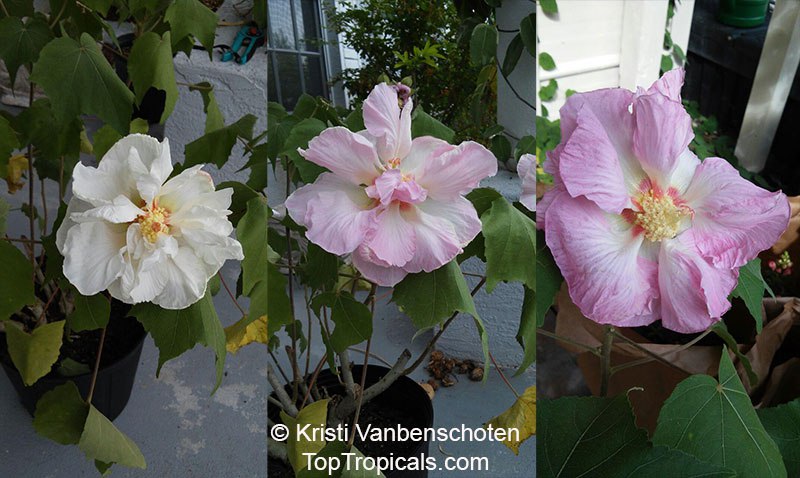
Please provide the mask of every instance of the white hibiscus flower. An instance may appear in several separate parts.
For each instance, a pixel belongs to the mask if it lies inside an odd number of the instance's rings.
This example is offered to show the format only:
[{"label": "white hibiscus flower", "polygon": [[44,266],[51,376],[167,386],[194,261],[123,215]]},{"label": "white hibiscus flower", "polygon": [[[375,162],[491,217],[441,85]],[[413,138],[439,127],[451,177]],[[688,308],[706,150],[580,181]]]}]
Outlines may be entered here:
[{"label": "white hibiscus flower", "polygon": [[124,302],[132,304],[149,301],[168,309],[182,309],[198,301],[205,293],[208,281],[228,259],[243,260],[242,248],[238,241],[230,237],[233,227],[228,218],[233,189],[215,190],[212,178],[197,165],[167,180],[172,171],[168,139],[161,143],[150,136],[135,134],[123,138],[110,149],[96,168],[78,164],[73,171],[73,196],[69,203],[63,223],[57,232],[57,247],[64,257],[64,274],[82,295],[92,295],[107,289],[112,296]]}]

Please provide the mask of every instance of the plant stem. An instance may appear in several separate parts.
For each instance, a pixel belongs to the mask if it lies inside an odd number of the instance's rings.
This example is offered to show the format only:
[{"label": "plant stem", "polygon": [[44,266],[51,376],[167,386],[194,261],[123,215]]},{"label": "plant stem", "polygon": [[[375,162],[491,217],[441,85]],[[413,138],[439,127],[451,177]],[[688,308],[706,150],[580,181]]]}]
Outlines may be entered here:
[{"label": "plant stem", "polygon": [[316,381],[323,365],[327,359],[327,351],[321,359],[316,367],[310,380],[308,386],[308,391],[301,402],[300,409],[304,407],[307,400],[311,391],[316,385]]},{"label": "plant stem", "polygon": [[107,329],[108,328],[104,327],[101,332],[101,334],[98,349],[94,367],[92,374],[89,391],[86,400],[87,404],[91,405],[92,400],[96,384],[97,375],[98,375],[103,348]]},{"label": "plant stem", "polygon": [[[291,352],[289,356],[293,372],[293,398],[297,399],[297,385],[301,379],[297,363],[297,334],[295,316],[294,299],[292,257],[291,230],[286,225],[285,232],[287,243],[287,260],[289,265],[288,276],[288,284],[290,304],[290,311],[292,320],[291,347]],[[287,198],[290,195],[291,183],[291,171],[287,168],[285,188],[285,194]]]},{"label": "plant stem", "polygon": [[353,375],[352,376],[351,364],[348,352],[346,349],[338,354],[340,360],[341,374],[344,381],[347,396],[351,398],[355,397],[355,385]]},{"label": "plant stem", "polygon": [[542,328],[537,328],[537,334],[539,334],[574,346],[582,349],[587,352],[594,354],[592,355],[601,356],[596,347],[592,347],[588,345],[580,343],[554,333]]},{"label": "plant stem", "polygon": [[[358,422],[363,402],[365,385],[369,360],[372,337],[371,335],[367,341],[366,345],[358,395],[358,400],[357,402],[353,420],[352,430],[354,431]],[[377,289],[377,284],[372,283],[370,291],[365,302],[370,304],[371,315],[374,321],[375,303],[375,293]],[[348,442],[348,447],[352,447],[355,436],[355,433],[351,433]]]},{"label": "plant stem", "polygon": [[[35,224],[33,210],[34,195],[33,162],[32,145],[29,143],[27,147],[28,171],[29,199],[28,203],[29,207],[29,231],[31,240],[35,240]],[[29,81],[29,108],[32,107],[34,96],[34,83]],[[36,269],[35,252],[35,246],[31,246],[30,260],[32,269]],[[32,276],[32,281],[35,287],[35,272]]]},{"label": "plant stem", "polygon": [[220,271],[217,274],[223,287],[226,291],[228,295],[233,303],[243,316],[247,316],[247,313],[240,305],[229,287],[225,281]]},{"label": "plant stem", "polygon": [[273,389],[273,391],[280,402],[283,406],[284,411],[293,417],[297,416],[298,412],[297,408],[288,395],[280,381],[276,375],[271,363],[267,362],[267,378]]},{"label": "plant stem", "polygon": [[515,396],[517,398],[521,397],[507,378],[501,369],[497,364],[493,355],[489,352],[490,359],[496,370],[502,379]]},{"label": "plant stem", "polygon": [[[666,361],[666,356],[680,352],[689,348],[701,340],[714,330],[710,328],[705,331],[690,341],[671,350],[670,350],[663,354],[654,354],[657,355]],[[612,367],[611,372],[612,375],[617,372],[625,369],[651,362],[657,360],[652,356],[648,356],[640,359],[622,364]]]},{"label": "plant stem", "polygon": [[615,336],[640,351],[653,358],[653,359],[673,368],[688,375],[692,373],[688,371],[677,365],[673,363],[661,356],[649,350],[642,346],[638,343],[632,340],[620,333],[615,331],[614,334]]},{"label": "plant stem", "polygon": [[38,318],[36,326],[38,327],[44,323],[46,318],[46,313],[48,308],[51,304],[56,295],[60,290],[60,286],[56,286],[55,290],[51,293],[46,303],[45,304],[41,314]]},{"label": "plant stem", "polygon": [[[413,372],[424,360],[432,350],[438,340],[453,320],[458,316],[459,312],[455,312],[447,319],[427,345],[423,352],[412,365],[405,369],[402,373],[403,375],[407,375]],[[471,291],[471,295],[474,296],[486,282],[486,278],[484,277],[479,282]]]},{"label": "plant stem", "polygon": [[4,3],[3,0],[0,0],[0,10],[1,8],[6,17],[10,17],[11,16]]},{"label": "plant stem", "polygon": [[287,375],[282,368],[278,362],[278,361],[274,354],[270,349],[269,353],[275,364],[279,372],[282,376],[286,383],[289,383],[289,379]]},{"label": "plant stem", "polygon": [[612,326],[606,325],[604,328],[604,338],[600,353],[601,353],[601,376],[600,395],[604,397],[608,395],[608,388],[611,371],[611,355],[615,330]]}]

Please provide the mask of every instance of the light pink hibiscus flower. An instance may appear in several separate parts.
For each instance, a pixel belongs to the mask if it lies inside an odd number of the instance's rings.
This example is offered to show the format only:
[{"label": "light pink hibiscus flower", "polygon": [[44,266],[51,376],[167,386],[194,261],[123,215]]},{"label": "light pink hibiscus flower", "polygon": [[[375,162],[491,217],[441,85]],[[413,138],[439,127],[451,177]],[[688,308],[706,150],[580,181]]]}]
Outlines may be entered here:
[{"label": "light pink hibiscus flower", "polygon": [[518,162],[517,171],[522,183],[522,192],[519,200],[521,204],[531,211],[536,211],[536,157],[531,154],[522,154]]},{"label": "light pink hibiscus flower", "polygon": [[429,135],[411,139],[411,121],[412,101],[398,96],[398,88],[379,83],[362,105],[366,131],[354,133],[343,127],[328,128],[309,142],[308,149],[299,151],[304,158],[329,170],[319,176],[315,182],[299,188],[286,201],[287,211],[294,220],[307,228],[307,238],[327,251],[336,255],[351,254],[353,265],[368,279],[382,286],[393,286],[409,273],[430,272],[454,259],[482,228],[474,206],[463,196],[477,186],[482,179],[497,173],[496,157],[480,144],[468,141],[455,146]]},{"label": "light pink hibiscus flower", "polygon": [[585,316],[599,323],[621,326],[642,326],[660,319],[666,328],[683,333],[702,332],[731,307],[727,298],[738,282],[738,268],[772,245],[787,227],[790,209],[784,194],[768,192],[743,179],[736,170],[721,158],[708,158],[701,162],[687,147],[694,136],[690,118],[679,100],[684,71],[672,70],[646,90],[605,89],[571,96],[561,111],[562,142],[548,156],[544,169],[554,176],[554,186],[539,203],[538,221],[546,233],[546,241],[569,287],[571,297]]}]

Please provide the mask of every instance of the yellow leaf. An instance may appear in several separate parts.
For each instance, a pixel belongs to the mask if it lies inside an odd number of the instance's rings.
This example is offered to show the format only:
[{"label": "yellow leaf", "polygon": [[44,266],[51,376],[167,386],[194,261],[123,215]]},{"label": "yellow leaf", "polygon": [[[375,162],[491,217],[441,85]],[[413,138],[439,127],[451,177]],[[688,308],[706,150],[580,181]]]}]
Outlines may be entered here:
[{"label": "yellow leaf", "polygon": [[258,342],[267,345],[268,341],[267,326],[268,320],[265,314],[249,324],[243,325],[249,319],[245,317],[230,326],[225,328],[226,342],[226,348],[228,352],[234,354],[242,347],[251,343]]},{"label": "yellow leaf", "polygon": [[[289,435],[287,441],[287,450],[288,458],[293,469],[296,473],[305,468],[307,463],[306,453],[316,454],[325,447],[326,442],[320,438],[327,420],[327,406],[330,399],[324,399],[311,403],[300,410],[296,418],[291,417],[281,410],[280,415],[283,422],[289,429]],[[302,434],[298,433],[306,424],[311,426]]]},{"label": "yellow leaf", "polygon": [[28,159],[24,154],[11,156],[8,163],[6,180],[8,187],[8,193],[13,194],[23,187],[24,183],[22,180],[22,173],[28,169]]},{"label": "yellow leaf", "polygon": [[531,386],[520,396],[510,408],[498,416],[490,420],[486,425],[490,425],[495,428],[501,428],[506,430],[513,429],[518,430],[518,436],[519,440],[504,440],[503,443],[512,450],[515,454],[519,454],[519,445],[536,433],[536,386]]}]

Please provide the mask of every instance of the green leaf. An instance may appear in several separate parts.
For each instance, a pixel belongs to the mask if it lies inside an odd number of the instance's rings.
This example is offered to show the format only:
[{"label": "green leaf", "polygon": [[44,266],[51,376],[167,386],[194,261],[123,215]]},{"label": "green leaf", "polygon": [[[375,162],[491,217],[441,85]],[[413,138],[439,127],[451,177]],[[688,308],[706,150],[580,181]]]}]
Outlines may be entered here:
[{"label": "green leaf", "polygon": [[100,329],[107,325],[110,317],[110,302],[103,294],[99,293],[92,296],[85,296],[73,290],[75,310],[67,317],[67,321],[71,330],[76,332]]},{"label": "green leaf", "polygon": [[558,87],[557,80],[551,79],[546,86],[540,87],[539,92],[539,96],[542,101],[551,101],[555,96]]},{"label": "green leaf", "polygon": [[555,69],[556,65],[554,60],[550,54],[545,52],[540,52],[538,61],[540,66],[546,71],[551,71]]},{"label": "green leaf", "polygon": [[42,396],[37,403],[33,421],[33,426],[37,433],[62,445],[79,444],[89,410],[89,406],[81,396],[77,387],[73,381],[68,381],[49,391]]},{"label": "green leaf", "polygon": [[208,291],[198,302],[182,310],[169,310],[163,309],[151,303],[136,304],[131,310],[130,315],[136,317],[152,337],[159,350],[159,357],[157,375],[165,362],[180,355],[200,343],[213,349],[216,355],[216,380],[215,391],[221,382],[226,354],[225,335]]},{"label": "green leaf", "polygon": [[[165,13],[164,19],[171,27],[173,52],[177,52],[180,48],[182,41],[193,38],[199,41],[207,51],[210,59],[212,54],[218,18],[216,14],[198,0],[178,0],[171,2]],[[190,46],[188,52],[192,51]]]},{"label": "green leaf", "polygon": [[524,353],[522,362],[519,367],[515,375],[520,375],[536,361],[536,335],[537,323],[535,303],[536,292],[524,286],[524,294],[522,310],[519,327],[516,336],[517,341],[523,348]]},{"label": "green leaf", "polygon": [[281,327],[292,322],[293,319],[290,301],[287,292],[287,278],[280,272],[276,266],[270,263],[267,268],[268,304],[268,334],[271,338],[277,330]]},{"label": "green leaf", "polygon": [[550,251],[545,244],[544,233],[540,231],[537,235],[536,272],[537,284],[535,301],[536,321],[537,327],[542,327],[546,313],[554,303],[555,297],[559,290],[563,281],[560,271],[554,260]]},{"label": "green leaf", "polygon": [[412,137],[415,138],[421,136],[432,136],[448,142],[452,142],[455,136],[455,132],[450,128],[445,125],[422,110],[418,107],[412,119]]},{"label": "green leaf", "polygon": [[202,82],[189,87],[190,91],[198,91],[202,97],[204,105],[204,111],[206,115],[205,129],[204,131],[206,134],[224,127],[224,120],[213,91],[213,84],[206,82]]},{"label": "green leaf", "polygon": [[307,285],[316,290],[330,290],[335,286],[338,279],[339,261],[336,255],[329,253],[313,243],[308,244],[307,260],[303,270],[303,276]]},{"label": "green leaf", "polygon": [[164,109],[159,123],[164,123],[173,110],[178,97],[178,90],[175,75],[170,37],[170,32],[166,31],[162,37],[155,32],[146,32],[136,39],[130,52],[128,60],[128,72],[135,91],[137,104],[141,103],[146,93],[151,87],[165,92],[166,95]]},{"label": "green leaf", "polygon": [[229,158],[238,138],[251,139],[253,130],[256,120],[255,116],[247,114],[231,125],[218,129],[206,134],[186,145],[184,169],[195,165],[211,163],[221,169]]},{"label": "green leaf", "polygon": [[492,138],[491,143],[491,147],[490,149],[495,156],[499,161],[504,162],[510,159],[512,153],[510,141],[503,135],[497,135]]},{"label": "green leaf", "polygon": [[323,306],[331,308],[331,318],[336,325],[330,337],[330,343],[335,352],[339,353],[356,344],[364,342],[370,338],[373,332],[372,315],[368,307],[364,304],[356,300],[353,296],[346,292],[337,293],[327,292],[317,296],[312,303],[312,307],[318,311]]},{"label": "green leaf", "polygon": [[104,125],[93,134],[93,154],[99,162],[113,145],[123,137],[115,129],[108,125]]},{"label": "green leaf", "polygon": [[524,44],[521,35],[518,33],[513,37],[506,50],[503,62],[502,69],[503,74],[507,77],[514,71],[524,49]]},{"label": "green leaf", "polygon": [[660,67],[662,72],[666,72],[671,70],[673,67],[673,62],[670,56],[668,55],[662,55]]},{"label": "green leaf", "polygon": [[662,407],[653,439],[654,444],[667,446],[687,453],[701,460],[736,470],[742,478],[786,477],[787,473],[777,446],[767,433],[760,421],[728,355],[727,349],[723,348],[719,369],[719,382],[708,375],[693,375],[680,382]]},{"label": "green leaf", "polygon": [[34,101],[33,105],[20,113],[13,121],[14,127],[20,134],[20,142],[25,145],[30,143],[34,146],[35,154],[34,167],[39,177],[51,179],[58,182],[61,175],[61,162],[63,157],[64,161],[63,172],[66,181],[78,159],[80,153],[82,124],[80,118],[72,117],[61,120],[57,118],[49,99],[40,99]]},{"label": "green leaf", "polygon": [[[34,7],[33,0],[4,0],[3,2],[9,15],[13,17],[28,17],[34,15]],[[0,18],[6,17],[6,15],[4,10],[0,8]]]},{"label": "green leaf", "polygon": [[116,463],[126,466],[144,469],[146,465],[144,457],[136,444],[128,437],[116,428],[113,423],[94,407],[90,405],[78,446],[88,458],[105,463]]},{"label": "green leaf", "polygon": [[42,50],[38,61],[34,67],[31,79],[43,88],[52,103],[56,116],[63,121],[70,119],[81,114],[95,115],[113,127],[121,134],[127,133],[132,112],[133,94],[120,79],[103,55],[96,41],[88,33],[83,33],[78,42],[68,37],[62,37],[51,41]]},{"label": "green leaf", "polygon": [[483,66],[495,60],[498,42],[498,33],[496,27],[485,23],[480,23],[474,29],[470,41],[470,60],[473,65],[478,66]]},{"label": "green leaf", "polygon": [[38,380],[49,373],[54,363],[58,360],[65,322],[63,320],[42,325],[33,330],[30,335],[14,324],[8,322],[6,328],[6,338],[9,354],[15,366],[20,373],[25,384],[29,386],[34,384]]},{"label": "green leaf", "polygon": [[307,434],[310,438],[320,433],[314,431],[325,427],[327,419],[327,410],[329,399],[322,399],[306,406],[300,410],[295,419],[281,410],[280,415],[283,422],[289,429],[289,436],[287,440],[287,451],[289,461],[293,469],[298,472],[306,467],[307,457],[303,453],[316,453],[323,449],[326,441],[318,440],[308,440],[297,431],[305,425],[309,426]]},{"label": "green leaf", "polygon": [[520,35],[525,46],[531,56],[536,57],[536,18],[535,14],[531,14],[520,21]]},{"label": "green leaf", "polygon": [[225,181],[217,185],[216,190],[218,191],[229,188],[233,190],[232,200],[229,209],[232,213],[228,218],[233,225],[237,226],[239,222],[246,212],[250,200],[259,196],[258,193],[246,185],[236,181]]},{"label": "green leaf", "polygon": [[418,329],[423,330],[434,326],[440,323],[456,312],[463,312],[468,313],[474,317],[478,315],[471,295],[463,275],[456,261],[451,262],[434,271],[410,274],[394,287],[393,300],[403,312],[407,314]]},{"label": "green leaf", "polygon": [[732,297],[737,297],[742,299],[751,315],[755,319],[757,332],[760,333],[763,327],[762,306],[762,302],[766,288],[768,287],[761,274],[761,261],[758,257],[739,268],[738,284],[731,294]]},{"label": "green leaf", "polygon": [[24,24],[20,18],[7,17],[0,21],[0,57],[4,62],[9,72],[12,87],[13,87],[18,69],[23,65],[31,65],[37,61],[41,50],[52,39],[52,34],[47,23],[39,17],[30,17]]},{"label": "green leaf", "polygon": [[736,356],[741,362],[748,376],[750,383],[754,384],[758,383],[758,376],[752,368],[751,362],[747,356],[741,352],[735,338],[730,334],[724,321],[719,321],[712,326],[711,328],[713,332],[723,339],[728,348],[734,352]]},{"label": "green leaf", "polygon": [[60,361],[57,371],[60,376],[65,377],[72,377],[91,373],[91,368],[86,364],[74,360],[68,357],[66,357]]},{"label": "green leaf", "polygon": [[267,236],[268,232],[267,221],[269,208],[265,197],[259,195],[247,202],[247,211],[239,222],[236,230],[238,239],[242,245],[244,256],[242,263],[242,292],[246,295],[250,293],[255,285],[267,277],[266,269],[268,265],[268,247]]},{"label": "green leaf", "polygon": [[482,231],[485,241],[487,290],[491,292],[500,281],[516,281],[521,282],[534,291],[536,287],[536,279],[535,268],[529,265],[535,264],[536,248],[536,227],[534,222],[504,198],[498,198],[493,201],[490,209],[481,216],[482,226]]},{"label": "green leaf", "polygon": [[479,217],[483,215],[486,211],[490,209],[494,201],[502,197],[502,196],[497,190],[490,188],[476,188],[466,195],[466,197],[473,205]]},{"label": "green leaf", "polygon": [[800,398],[791,402],[775,407],[758,409],[757,414],[765,429],[776,443],[781,452],[788,476],[800,476],[800,429]]},{"label": "green leaf", "polygon": [[672,52],[675,57],[680,61],[682,62],[686,60],[686,56],[684,51],[683,50],[679,45],[675,44],[674,43]]},{"label": "green leaf", "polygon": [[536,150],[536,138],[530,135],[526,135],[521,138],[517,143],[514,149],[514,156],[515,160],[519,161],[520,157],[524,154],[535,154]]},{"label": "green leaf", "polygon": [[558,13],[558,9],[557,5],[556,0],[539,0],[538,4],[540,5],[544,13],[549,14],[554,14]]},{"label": "green leaf", "polygon": [[15,132],[8,120],[2,116],[0,116],[0,177],[5,178],[7,175],[7,167],[8,161],[12,153],[21,146],[20,145]]},{"label": "green leaf", "polygon": [[29,259],[17,248],[8,241],[0,240],[0,261],[3,265],[0,269],[0,290],[4,292],[0,296],[0,321],[5,320],[26,305],[32,305],[36,301],[33,285],[33,270]]},{"label": "green leaf", "polygon": [[731,478],[737,476],[734,471],[698,460],[682,452],[661,447],[652,447],[647,441],[646,432],[636,427],[631,407],[626,394],[611,398],[591,397],[566,397],[553,400],[540,400],[537,405],[539,417],[537,443],[538,450],[539,476],[546,478],[568,478],[580,476],[587,478],[621,477],[630,478],[650,477],[691,478]]},{"label": "green leaf", "polygon": [[326,169],[303,158],[297,151],[298,148],[307,149],[309,141],[321,133],[326,127],[325,123],[315,118],[307,118],[294,125],[285,140],[281,154],[288,156],[291,161],[296,167],[303,182],[309,184],[313,182]]}]

